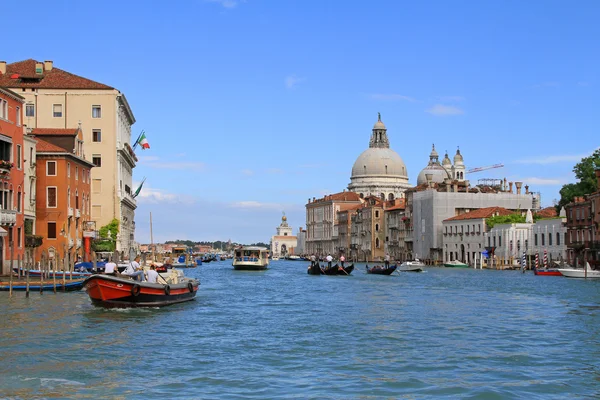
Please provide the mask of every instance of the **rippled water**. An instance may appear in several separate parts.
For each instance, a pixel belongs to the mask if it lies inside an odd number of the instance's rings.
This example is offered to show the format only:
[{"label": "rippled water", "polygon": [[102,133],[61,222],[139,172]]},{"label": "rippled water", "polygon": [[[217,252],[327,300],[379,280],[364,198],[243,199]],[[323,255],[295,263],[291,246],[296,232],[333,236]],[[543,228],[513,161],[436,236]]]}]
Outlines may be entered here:
[{"label": "rippled water", "polygon": [[161,309],[129,310],[106,310],[93,307],[85,292],[32,294],[28,300],[19,291],[9,300],[7,292],[0,293],[1,318],[0,323],[0,397],[5,398],[214,398],[431,398],[505,399],[596,398],[600,397],[600,292],[600,281],[575,280],[559,277],[539,277],[514,271],[500,271],[430,268],[424,273],[405,273],[388,276],[366,275],[362,266],[350,276],[307,276],[305,262],[276,261],[264,272],[233,271],[230,262],[214,262],[185,272],[201,279],[202,284],[195,301]]}]

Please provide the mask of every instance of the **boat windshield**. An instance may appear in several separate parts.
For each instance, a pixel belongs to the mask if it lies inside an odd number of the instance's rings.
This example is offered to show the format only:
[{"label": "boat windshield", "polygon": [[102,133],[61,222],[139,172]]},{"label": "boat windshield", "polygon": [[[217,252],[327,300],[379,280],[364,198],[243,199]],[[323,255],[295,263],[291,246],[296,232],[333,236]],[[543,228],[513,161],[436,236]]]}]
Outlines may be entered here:
[{"label": "boat windshield", "polygon": [[255,262],[259,260],[260,256],[260,252],[256,250],[245,250],[241,251],[236,251],[236,260],[239,261],[253,261]]}]

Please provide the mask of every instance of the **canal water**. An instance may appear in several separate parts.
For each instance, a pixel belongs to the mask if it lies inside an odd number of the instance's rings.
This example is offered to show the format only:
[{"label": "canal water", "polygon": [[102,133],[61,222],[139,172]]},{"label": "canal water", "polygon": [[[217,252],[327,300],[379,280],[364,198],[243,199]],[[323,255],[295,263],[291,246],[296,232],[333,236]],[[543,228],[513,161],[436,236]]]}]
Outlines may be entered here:
[{"label": "canal water", "polygon": [[432,268],[423,273],[405,273],[388,276],[366,275],[363,264],[349,276],[308,276],[305,262],[276,261],[264,272],[233,271],[230,261],[209,263],[185,273],[201,279],[201,287],[195,301],[161,309],[127,310],[106,310],[93,307],[85,292],[33,295],[0,293],[0,398],[103,398],[148,399],[183,398],[266,399],[283,398],[356,399],[401,398],[438,399],[443,398],[506,399],[599,398],[600,392],[600,282],[554,277],[536,277],[530,272]]}]

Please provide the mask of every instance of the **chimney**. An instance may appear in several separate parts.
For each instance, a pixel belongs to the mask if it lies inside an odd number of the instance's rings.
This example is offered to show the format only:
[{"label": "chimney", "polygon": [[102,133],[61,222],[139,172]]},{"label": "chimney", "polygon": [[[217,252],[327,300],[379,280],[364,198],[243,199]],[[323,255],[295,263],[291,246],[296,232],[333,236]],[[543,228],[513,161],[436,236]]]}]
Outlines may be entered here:
[{"label": "chimney", "polygon": [[507,180],[508,179],[504,178],[503,183],[503,191],[506,191],[507,189]]},{"label": "chimney", "polygon": [[597,187],[599,191],[600,189],[600,169],[596,169],[595,172],[595,173],[597,180]]},{"label": "chimney", "polygon": [[529,194],[529,186],[527,185],[525,185],[525,190],[526,190],[525,194]]},{"label": "chimney", "polygon": [[513,187],[513,183],[512,181],[507,183],[509,183],[509,193],[512,193]]},{"label": "chimney", "polygon": [[429,188],[433,187],[432,186],[432,180],[433,174],[425,174],[426,180]]},{"label": "chimney", "polygon": [[516,194],[520,195],[521,194],[522,182],[515,182],[516,190]]},{"label": "chimney", "polygon": [[47,61],[44,61],[44,66],[45,72],[48,72],[52,70],[53,68],[53,61],[49,60],[45,60]]},{"label": "chimney", "polygon": [[6,74],[6,61],[0,61],[0,74]]},{"label": "chimney", "polygon": [[43,63],[39,62],[36,62],[35,67],[35,73],[38,74],[43,74]]}]

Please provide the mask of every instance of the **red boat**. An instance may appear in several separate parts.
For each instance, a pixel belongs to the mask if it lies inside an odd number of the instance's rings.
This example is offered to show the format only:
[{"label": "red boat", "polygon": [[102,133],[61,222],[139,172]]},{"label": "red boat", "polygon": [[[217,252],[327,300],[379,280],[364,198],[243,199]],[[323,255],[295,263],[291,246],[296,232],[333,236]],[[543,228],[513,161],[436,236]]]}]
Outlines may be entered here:
[{"label": "red boat", "polygon": [[[164,284],[143,282],[136,281],[126,277],[120,277],[109,275],[99,274],[88,277],[84,282],[84,286],[93,304],[99,306],[110,308],[115,307],[121,308],[136,307],[156,307],[169,305],[183,302],[193,300],[200,284],[199,280],[178,276],[175,283]],[[159,279],[164,279],[162,274]],[[170,280],[168,277],[166,282]]]},{"label": "red boat", "polygon": [[534,268],[534,273],[535,275],[544,276],[562,276],[562,275],[558,269],[538,269]]}]

